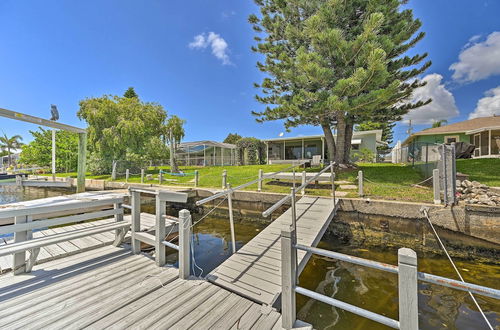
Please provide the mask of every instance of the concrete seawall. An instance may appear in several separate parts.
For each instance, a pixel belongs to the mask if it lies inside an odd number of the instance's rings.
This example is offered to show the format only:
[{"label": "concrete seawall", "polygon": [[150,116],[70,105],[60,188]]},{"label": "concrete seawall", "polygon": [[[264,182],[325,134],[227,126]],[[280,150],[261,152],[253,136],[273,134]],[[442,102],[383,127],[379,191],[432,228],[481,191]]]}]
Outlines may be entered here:
[{"label": "concrete seawall", "polygon": [[[447,207],[431,204],[379,200],[342,198],[340,205],[340,211],[346,213],[356,213],[368,218],[379,216],[378,224],[382,227],[397,223],[397,219],[418,220],[426,220],[421,210],[423,206],[428,208],[430,218],[433,224],[441,228],[466,235],[493,244],[500,245],[500,208],[476,205],[462,205]],[[281,199],[285,194],[264,192],[244,191],[236,191],[233,196],[233,201],[238,202],[240,207],[248,213],[258,214],[267,207]],[[124,189],[130,187],[160,187],[154,184],[126,183],[92,179],[86,179],[86,189],[93,190]],[[180,186],[160,186],[169,189],[189,192],[191,198],[199,199],[210,196],[215,193],[221,191],[220,189],[184,187]],[[380,217],[385,217],[384,225],[380,225]],[[208,207],[219,201],[215,201],[206,205]],[[263,221],[271,221],[264,218]]]}]

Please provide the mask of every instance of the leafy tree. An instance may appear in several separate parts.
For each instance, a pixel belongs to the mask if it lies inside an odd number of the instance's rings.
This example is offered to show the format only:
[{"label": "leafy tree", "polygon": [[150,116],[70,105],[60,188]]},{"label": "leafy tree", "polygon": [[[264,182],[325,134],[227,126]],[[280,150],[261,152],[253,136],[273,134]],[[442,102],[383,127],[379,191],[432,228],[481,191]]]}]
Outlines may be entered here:
[{"label": "leafy tree", "polygon": [[[369,120],[380,122],[395,122],[411,109],[427,104],[430,100],[413,103],[408,102],[414,89],[425,85],[417,77],[431,65],[430,61],[420,65],[428,54],[418,54],[411,57],[403,55],[425,36],[423,31],[414,36],[421,26],[421,21],[414,19],[411,9],[401,10],[402,1],[398,0],[254,0],[260,7],[261,16],[251,15],[248,20],[259,35],[254,39],[259,43],[253,50],[265,55],[265,61],[256,63],[259,69],[268,74],[258,86],[263,94],[255,96],[258,101],[267,105],[263,112],[253,112],[259,122],[271,120],[283,120],[287,129],[304,124],[322,126],[330,157],[340,164],[348,164],[354,125]],[[337,141],[333,139],[332,128],[337,129]],[[260,33],[266,34],[262,39]]]},{"label": "leafy tree", "polygon": [[[165,132],[164,123],[167,117],[166,111],[160,104],[147,102],[143,102],[137,97],[128,98],[124,97],[106,95],[98,98],[88,98],[80,102],[80,108],[77,114],[79,118],[85,120],[88,124],[87,134],[88,138],[88,147],[91,157],[94,161],[89,163],[89,170],[95,174],[110,173],[113,160],[130,161],[138,161],[147,159],[148,154],[152,148],[150,143],[158,143],[153,138],[162,136]],[[92,167],[95,162],[96,166]]]},{"label": "leafy tree", "polygon": [[433,122],[432,127],[433,128],[441,127],[442,126],[446,124],[447,124],[448,121],[443,119],[444,120],[440,120]]},{"label": "leafy tree", "polygon": [[135,91],[133,87],[129,87],[124,94],[123,97],[128,98],[139,98],[138,94]]},{"label": "leafy tree", "polygon": [[239,163],[245,165],[250,165],[265,164],[265,144],[260,140],[256,138],[252,137],[247,137],[239,139],[236,143],[239,157]]},{"label": "leafy tree", "polygon": [[393,142],[393,129],[396,123],[391,123],[367,121],[355,126],[355,130],[357,131],[380,130],[382,130],[382,142],[386,143],[385,145],[377,146],[377,150],[382,154],[386,154],[390,152],[392,148],[388,146]]},{"label": "leafy tree", "polygon": [[235,144],[243,137],[236,133],[229,133],[227,137],[225,138],[223,142],[226,143],[233,144]]},{"label": "leafy tree", "polygon": [[165,126],[166,138],[170,147],[170,158],[171,172],[178,173],[179,171],[176,161],[175,154],[175,150],[177,149],[177,145],[181,142],[185,135],[184,127],[185,121],[174,115],[172,115],[168,120]]},{"label": "leafy tree", "polygon": [[8,159],[8,165],[11,166],[12,164],[12,154],[11,150],[15,149],[19,149],[21,148],[23,144],[21,143],[22,139],[23,138],[19,135],[15,135],[11,137],[8,137],[4,132],[4,136],[0,136],[0,149],[4,151],[7,151]]},{"label": "leafy tree", "polygon": [[[30,132],[34,139],[29,143],[23,146],[20,157],[20,163],[42,166],[50,166],[52,159],[52,131],[40,127],[38,131],[30,131]],[[78,156],[78,136],[77,134],[61,130],[57,130],[56,133],[56,167],[57,171],[66,171],[64,172],[75,171],[77,168]]]}]

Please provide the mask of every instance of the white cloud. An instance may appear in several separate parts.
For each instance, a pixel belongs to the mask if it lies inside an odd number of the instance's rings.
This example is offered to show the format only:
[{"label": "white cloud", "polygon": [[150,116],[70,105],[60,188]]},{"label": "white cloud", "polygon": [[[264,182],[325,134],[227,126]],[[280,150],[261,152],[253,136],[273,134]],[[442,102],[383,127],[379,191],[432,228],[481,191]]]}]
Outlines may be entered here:
[{"label": "white cloud", "polygon": [[228,65],[232,64],[229,57],[228,52],[229,51],[227,42],[223,39],[220,35],[213,32],[209,32],[208,35],[204,33],[195,36],[192,42],[188,46],[192,49],[204,49],[210,46],[213,54],[216,58],[222,61],[222,65]]},{"label": "white cloud", "polygon": [[500,74],[500,32],[493,32],[482,42],[477,41],[481,38],[478,36],[473,36],[464,47],[459,56],[459,61],[451,65],[449,69],[454,71],[452,78],[457,81],[462,82],[472,82],[484,79],[494,75]]},{"label": "white cloud", "polygon": [[481,98],[477,103],[475,110],[469,115],[469,119],[481,117],[486,117],[495,115],[500,115],[500,86],[489,90],[485,92],[485,97]]},{"label": "white cloud", "polygon": [[426,85],[415,90],[412,97],[412,102],[425,101],[431,98],[432,102],[422,107],[411,110],[408,114],[404,116],[403,121],[407,122],[411,119],[413,124],[431,124],[436,121],[445,119],[449,119],[458,115],[459,112],[456,106],[454,97],[452,93],[446,89],[445,85],[441,83],[443,78],[441,75],[433,73],[426,76],[421,80],[428,82]]}]

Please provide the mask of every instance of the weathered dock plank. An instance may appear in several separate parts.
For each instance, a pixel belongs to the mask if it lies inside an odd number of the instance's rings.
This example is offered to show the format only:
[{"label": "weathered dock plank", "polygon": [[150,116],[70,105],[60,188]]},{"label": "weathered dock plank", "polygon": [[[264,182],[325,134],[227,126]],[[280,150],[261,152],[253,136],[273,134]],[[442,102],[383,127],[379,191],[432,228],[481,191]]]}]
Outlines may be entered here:
[{"label": "weathered dock plank", "polygon": [[274,310],[267,308],[204,280],[195,279],[183,280],[178,278],[178,268],[157,267],[152,259],[144,254],[134,255],[127,249],[111,246],[103,247],[34,266],[32,273],[17,275],[6,274],[0,277],[0,328],[8,329],[12,328],[35,329],[43,328],[58,329],[124,329],[128,328],[141,329],[266,329],[281,328],[281,315]]},{"label": "weathered dock plank", "polygon": [[[263,304],[272,305],[276,302],[281,293],[281,246],[280,237],[282,227],[291,225],[291,210],[289,209],[263,230],[254,238],[209,274],[207,278],[211,282],[238,294]],[[310,246],[316,246],[326,230],[335,213],[337,204],[334,205],[333,200],[319,197],[303,197],[296,203],[297,225],[297,239],[298,243]],[[304,251],[298,251],[299,274],[305,266],[310,256]],[[266,327],[271,322],[262,320],[258,326]]]}]

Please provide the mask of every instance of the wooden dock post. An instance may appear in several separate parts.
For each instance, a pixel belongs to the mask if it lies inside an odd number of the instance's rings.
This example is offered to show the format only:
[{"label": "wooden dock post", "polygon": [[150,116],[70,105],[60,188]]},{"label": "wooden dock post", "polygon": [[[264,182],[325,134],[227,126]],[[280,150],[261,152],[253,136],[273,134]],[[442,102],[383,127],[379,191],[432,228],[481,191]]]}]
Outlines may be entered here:
[{"label": "wooden dock post", "polygon": [[[118,246],[122,243],[126,233],[123,229],[116,229],[115,232],[115,237],[114,246]],[[118,222],[124,221],[124,217],[122,212],[121,214],[115,214],[114,217],[115,221]],[[115,210],[118,210],[123,208],[121,203],[114,203],[113,206]]]},{"label": "wooden dock post", "polygon": [[360,197],[362,197],[364,196],[363,177],[363,171],[360,170],[358,173],[358,193]]},{"label": "wooden dock post", "polygon": [[[303,171],[302,174],[302,180],[301,184],[304,185],[305,185],[306,181],[306,171]],[[305,194],[305,186],[301,191],[301,195],[304,196]]]},{"label": "wooden dock post", "polygon": [[[12,259],[13,263],[12,267],[14,276],[15,275],[27,272],[26,271],[26,267],[25,263],[26,259],[26,252],[20,252],[14,254]],[[14,243],[22,242],[28,240],[28,231],[14,232]],[[13,218],[16,225],[18,224],[27,223],[29,217],[25,216],[17,216]]]},{"label": "wooden dock post", "polygon": [[155,237],[155,260],[157,265],[161,267],[165,265],[166,261],[166,246],[162,243],[165,239],[166,234],[164,213],[165,214],[166,201],[161,198],[160,192],[156,197],[156,206]]},{"label": "wooden dock post", "polygon": [[111,176],[111,180],[114,181],[116,180],[116,170],[117,162],[114,160],[112,163],[112,169]]},{"label": "wooden dock post", "polygon": [[[227,194],[228,202],[229,215],[230,223],[231,238],[232,246],[232,250],[233,254],[236,253],[236,245],[235,236],[234,221],[232,203],[232,192],[231,192]],[[228,185],[228,189],[231,189],[231,185],[229,183]]]},{"label": "wooden dock post", "polygon": [[335,174],[334,169],[333,162],[330,162],[331,181],[332,189],[332,193],[333,201],[335,204]]},{"label": "wooden dock post", "polygon": [[258,176],[259,180],[258,183],[258,187],[257,191],[260,192],[262,191],[262,186],[263,170],[261,169],[259,169]]},{"label": "wooden dock post", "polygon": [[141,183],[144,183],[145,171],[144,169],[141,169]]},{"label": "wooden dock post", "polygon": [[417,271],[417,255],[413,250],[406,248],[400,248],[398,251],[398,265],[399,273],[398,280],[399,302],[399,315],[400,329],[405,330],[418,330],[418,306]]},{"label": "wooden dock post", "polygon": [[141,204],[140,199],[140,192],[135,191],[131,191],[131,234],[132,254],[139,254],[141,250],[140,247],[141,242],[135,238],[135,234],[140,231],[140,208]]},{"label": "wooden dock post", "polygon": [[87,138],[87,133],[79,133],[78,148],[78,153],[77,176],[77,193],[84,192],[85,190],[85,182],[86,164],[86,160]]},{"label": "wooden dock post", "polygon": [[197,170],[195,170],[194,175],[195,176],[194,179],[194,187],[198,187],[199,183],[199,171]]},{"label": "wooden dock post", "polygon": [[297,270],[296,267],[297,263],[296,258],[296,254],[294,251],[293,243],[295,235],[294,228],[287,227],[281,231],[281,268],[282,290],[281,302],[282,322],[282,328],[287,329],[292,329],[296,319],[296,295],[295,291],[296,283],[296,274]]},{"label": "wooden dock post", "polygon": [[227,185],[227,170],[223,170],[222,177],[222,189],[226,189]]},{"label": "wooden dock post", "polygon": [[162,170],[159,170],[159,177],[158,175],[159,184],[161,185],[163,181],[163,174]]},{"label": "wooden dock post", "polygon": [[179,212],[179,278],[184,279],[188,279],[190,275],[190,254],[191,232],[191,216],[189,210],[184,209]]},{"label": "wooden dock post", "polygon": [[128,183],[129,177],[129,173],[130,175],[129,169],[126,169],[126,171],[125,175],[126,175],[125,179],[126,183]]},{"label": "wooden dock post", "polygon": [[434,204],[438,205],[441,204],[440,187],[439,173],[439,169],[434,169],[433,172],[433,188],[434,200]]}]

